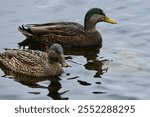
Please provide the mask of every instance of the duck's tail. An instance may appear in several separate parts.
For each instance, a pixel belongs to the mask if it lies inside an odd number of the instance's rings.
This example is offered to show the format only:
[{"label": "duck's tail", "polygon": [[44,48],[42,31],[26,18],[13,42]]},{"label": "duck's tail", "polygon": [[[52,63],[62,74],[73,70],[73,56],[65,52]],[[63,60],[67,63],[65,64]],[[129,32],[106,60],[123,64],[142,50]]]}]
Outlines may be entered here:
[{"label": "duck's tail", "polygon": [[4,53],[0,53],[0,68],[5,67],[7,68],[9,65],[8,66],[9,62],[8,60],[9,58],[5,52]]},{"label": "duck's tail", "polygon": [[28,38],[30,38],[34,36],[33,32],[31,31],[30,27],[25,28],[23,24],[22,26],[19,26],[18,29],[20,32]]}]

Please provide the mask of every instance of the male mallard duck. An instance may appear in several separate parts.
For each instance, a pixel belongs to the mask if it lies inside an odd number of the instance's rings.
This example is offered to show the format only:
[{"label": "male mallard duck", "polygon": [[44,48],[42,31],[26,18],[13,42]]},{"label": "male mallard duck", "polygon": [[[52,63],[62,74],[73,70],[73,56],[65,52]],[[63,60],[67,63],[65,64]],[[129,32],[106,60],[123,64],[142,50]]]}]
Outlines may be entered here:
[{"label": "male mallard duck", "polygon": [[56,76],[60,75],[63,71],[59,63],[59,60],[63,65],[67,65],[67,63],[65,61],[64,57],[62,53],[63,53],[63,48],[58,44],[53,44],[50,48],[48,54],[47,54],[43,52],[31,50],[22,50],[6,49],[6,52],[0,54],[0,64],[6,68],[11,70],[17,73],[19,73],[24,74],[28,76],[39,77],[43,77]]},{"label": "male mallard duck", "polygon": [[26,24],[26,25],[18,28],[20,32],[21,32],[27,37],[26,42],[24,41],[20,43],[19,44],[18,42],[19,46],[29,46],[26,44],[30,41],[29,40],[29,39],[33,39],[31,41],[35,40],[42,43],[43,44],[47,45],[51,45],[53,43],[58,43],[62,45],[64,47],[78,47],[93,46],[97,46],[102,44],[102,38],[100,34],[96,29],[96,24],[99,22],[105,22],[113,24],[115,24],[117,23],[113,20],[107,17],[102,9],[98,8],[92,8],[86,13],[84,21],[84,26],[80,24],[72,22],[63,22],[39,24]]}]

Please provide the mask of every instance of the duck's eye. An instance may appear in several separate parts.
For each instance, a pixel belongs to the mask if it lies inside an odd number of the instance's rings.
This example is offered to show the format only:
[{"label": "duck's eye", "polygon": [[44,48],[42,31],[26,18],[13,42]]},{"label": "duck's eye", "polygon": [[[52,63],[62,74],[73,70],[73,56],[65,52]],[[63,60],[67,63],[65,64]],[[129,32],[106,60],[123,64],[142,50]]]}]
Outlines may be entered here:
[{"label": "duck's eye", "polygon": [[102,21],[106,20],[105,19],[105,16],[103,15],[99,15],[99,19]]}]

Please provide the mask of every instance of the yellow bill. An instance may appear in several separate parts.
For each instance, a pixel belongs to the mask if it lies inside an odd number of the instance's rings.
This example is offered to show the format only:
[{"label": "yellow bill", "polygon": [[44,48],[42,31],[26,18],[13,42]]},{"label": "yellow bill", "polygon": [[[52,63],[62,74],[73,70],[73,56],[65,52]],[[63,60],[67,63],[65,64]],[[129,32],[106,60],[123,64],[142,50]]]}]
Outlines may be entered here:
[{"label": "yellow bill", "polygon": [[115,20],[111,19],[106,16],[105,17],[104,22],[110,23],[113,24],[117,24],[117,22]]}]

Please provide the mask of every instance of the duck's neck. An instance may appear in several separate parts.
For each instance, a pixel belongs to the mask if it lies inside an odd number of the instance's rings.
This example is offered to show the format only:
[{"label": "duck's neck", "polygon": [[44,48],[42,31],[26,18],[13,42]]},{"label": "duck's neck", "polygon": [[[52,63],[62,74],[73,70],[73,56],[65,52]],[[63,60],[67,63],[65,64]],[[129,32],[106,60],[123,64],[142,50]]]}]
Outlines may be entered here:
[{"label": "duck's neck", "polygon": [[48,73],[53,76],[57,76],[61,74],[62,72],[63,74],[63,69],[62,68],[58,62],[53,63],[49,64],[49,66]]},{"label": "duck's neck", "polygon": [[100,34],[97,30],[96,27],[96,23],[93,22],[89,20],[85,20],[84,23],[84,29],[87,36],[88,37],[86,41],[88,44],[86,45],[90,44],[88,45],[100,45],[101,47],[102,42],[102,38]]},{"label": "duck's neck", "polygon": [[84,23],[84,28],[86,32],[96,32],[97,31],[96,28],[96,23],[89,21],[85,20]]}]

